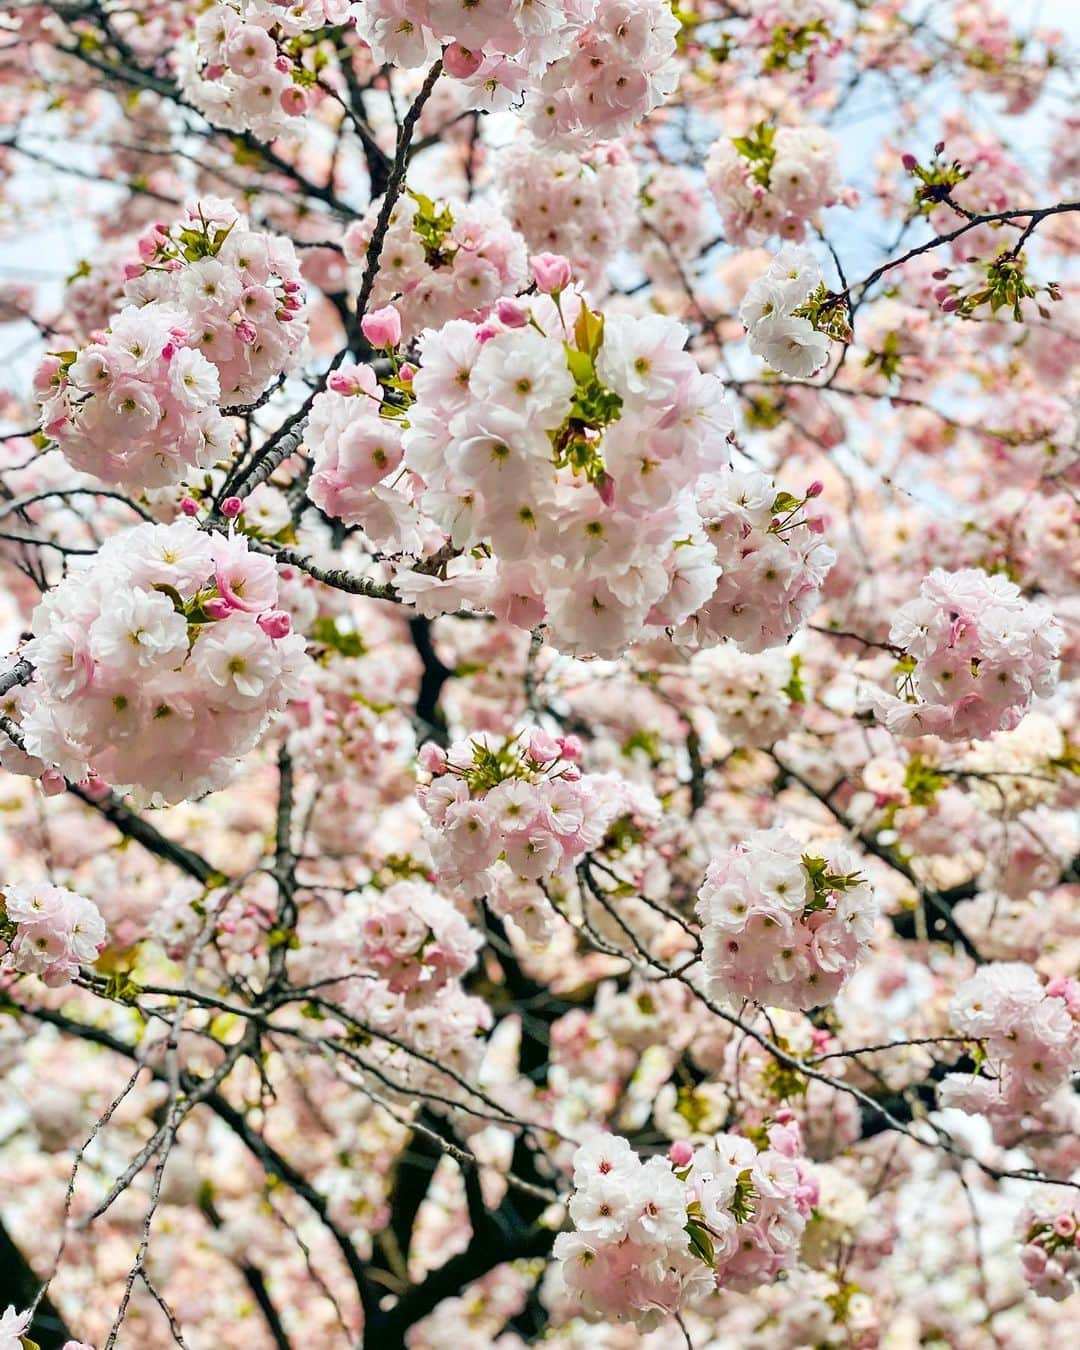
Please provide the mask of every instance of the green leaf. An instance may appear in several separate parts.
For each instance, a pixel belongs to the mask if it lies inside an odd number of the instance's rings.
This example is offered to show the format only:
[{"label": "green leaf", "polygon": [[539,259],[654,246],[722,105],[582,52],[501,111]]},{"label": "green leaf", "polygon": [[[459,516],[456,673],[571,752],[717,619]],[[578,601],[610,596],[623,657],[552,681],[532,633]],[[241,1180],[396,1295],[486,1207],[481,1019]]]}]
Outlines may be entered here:
[{"label": "green leaf", "polygon": [[603,342],[604,320],[602,315],[594,313],[583,303],[575,324],[575,339],[578,349],[592,357],[596,356]]},{"label": "green leaf", "polygon": [[685,1229],[689,1237],[691,1249],[695,1255],[710,1267],[715,1267],[715,1250],[709,1233],[698,1223],[691,1221],[686,1224]]}]

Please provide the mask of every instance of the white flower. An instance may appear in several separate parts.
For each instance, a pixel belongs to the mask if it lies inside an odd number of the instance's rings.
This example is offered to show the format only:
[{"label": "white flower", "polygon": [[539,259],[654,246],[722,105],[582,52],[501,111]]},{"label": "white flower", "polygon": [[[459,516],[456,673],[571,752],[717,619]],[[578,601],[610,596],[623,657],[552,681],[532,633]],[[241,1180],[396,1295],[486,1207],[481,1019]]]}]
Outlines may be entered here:
[{"label": "white flower", "polygon": [[828,359],[830,343],[826,335],[815,330],[806,318],[778,316],[767,318],[756,324],[750,335],[749,343],[751,350],[779,373],[798,378],[807,378],[825,365]]}]

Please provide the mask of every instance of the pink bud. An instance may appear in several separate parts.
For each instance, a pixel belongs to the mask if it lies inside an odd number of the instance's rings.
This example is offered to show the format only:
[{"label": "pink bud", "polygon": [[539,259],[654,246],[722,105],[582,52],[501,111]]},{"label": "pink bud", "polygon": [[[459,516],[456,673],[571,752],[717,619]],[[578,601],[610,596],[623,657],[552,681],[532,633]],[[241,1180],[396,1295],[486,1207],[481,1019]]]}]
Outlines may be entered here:
[{"label": "pink bud", "polygon": [[905,153],[902,157],[901,162],[904,169],[910,173],[916,169],[918,162],[915,156],[909,153]]},{"label": "pink bud", "polygon": [[615,481],[606,471],[601,473],[594,485],[600,498],[604,505],[609,507],[613,505],[615,492]]},{"label": "pink bud", "polygon": [[941,302],[941,309],[945,312],[954,312],[958,307],[958,301],[955,296],[950,296]]},{"label": "pink bud", "polygon": [[199,511],[199,505],[192,497],[184,497],[180,504],[180,511],[186,516],[192,517],[198,515]]},{"label": "pink bud", "polygon": [[235,325],[235,333],[237,338],[241,341],[250,344],[255,342],[258,335],[255,327],[248,319],[244,319]]},{"label": "pink bud", "polygon": [[273,639],[278,639],[287,636],[291,630],[291,618],[286,612],[278,610],[270,610],[260,615],[257,620],[258,625],[266,635]]},{"label": "pink bud", "polygon": [[808,488],[806,494],[807,498],[815,498],[821,495],[824,491],[824,485],[820,480],[815,480]]},{"label": "pink bud", "polygon": [[129,262],[124,265],[123,272],[125,280],[135,279],[144,273],[145,269],[141,263]]},{"label": "pink bud", "polygon": [[308,97],[305,91],[297,85],[290,85],[282,91],[279,98],[280,106],[287,115],[300,116],[308,109]]},{"label": "pink bud", "polygon": [[203,73],[205,79],[212,81],[217,81],[225,74],[226,68],[224,64],[218,63],[211,63],[206,66]]},{"label": "pink bud", "polygon": [[495,303],[495,313],[500,322],[508,328],[519,328],[524,326],[528,323],[529,313],[528,308],[515,298],[509,297],[502,297]]},{"label": "pink bud", "polygon": [[67,784],[63,774],[57,768],[47,768],[42,774],[39,780],[42,790],[46,796],[55,796],[65,792]]},{"label": "pink bud", "polygon": [[95,801],[103,800],[111,793],[111,787],[93,769],[88,774],[78,785],[81,789]]},{"label": "pink bud", "polygon": [[566,760],[571,762],[579,760],[583,752],[583,744],[579,737],[572,734],[558,739],[561,757]]},{"label": "pink bud", "polygon": [[223,515],[229,518],[233,518],[239,515],[244,509],[244,504],[241,498],[234,496],[229,496],[221,504],[220,510]]},{"label": "pink bud", "polygon": [[352,375],[344,372],[334,372],[327,381],[328,387],[331,391],[344,395],[354,395],[361,392],[360,386]]},{"label": "pink bud", "polygon": [[533,255],[530,261],[532,274],[538,288],[541,292],[549,294],[558,294],[570,284],[572,277],[572,269],[569,260],[563,256],[547,252]]},{"label": "pink bud", "polygon": [[1060,1237],[1067,1239],[1073,1237],[1077,1230],[1077,1223],[1075,1218],[1069,1214],[1059,1214],[1054,1218],[1053,1223],[1054,1232]]},{"label": "pink bud", "polygon": [[560,756],[560,742],[546,733],[537,731],[530,736],[528,748],[528,754],[535,761],[539,763],[545,763],[555,760]]},{"label": "pink bud", "polygon": [[944,152],[945,148],[945,141],[939,141],[935,146],[935,155],[940,155]]},{"label": "pink bud", "polygon": [[457,79],[466,79],[473,75],[483,62],[482,54],[471,50],[457,42],[453,42],[446,47],[443,53],[443,66],[447,74]]},{"label": "pink bud", "polygon": [[931,274],[934,280],[946,280],[950,274],[949,268],[942,268],[935,271]]},{"label": "pink bud", "polygon": [[435,776],[442,774],[446,770],[447,758],[445,751],[437,743],[428,741],[420,748],[418,756],[419,765],[422,770]]},{"label": "pink bud", "polygon": [[498,335],[500,331],[494,324],[489,322],[479,326],[475,331],[475,338],[481,344],[485,343]]},{"label": "pink bud", "polygon": [[405,383],[411,383],[418,369],[411,364],[405,363],[400,368],[398,372],[398,379]]},{"label": "pink bud", "polygon": [[361,321],[361,329],[366,339],[375,347],[384,348],[395,347],[401,341],[402,327],[400,315],[394,306],[387,305],[364,316]]},{"label": "pink bud", "polygon": [[825,520],[821,517],[808,517],[806,521],[807,528],[814,534],[823,535],[825,530]]},{"label": "pink bud", "polygon": [[292,68],[291,63],[288,58],[283,55],[279,55],[274,62],[275,69],[282,73],[289,73]]},{"label": "pink bud", "polygon": [[669,1150],[670,1161],[677,1167],[683,1167],[690,1163],[693,1157],[694,1149],[688,1141],[682,1140],[675,1140]]},{"label": "pink bud", "polygon": [[206,601],[203,605],[203,610],[211,620],[219,620],[227,618],[233,611],[232,607],[224,597],[216,596]]}]

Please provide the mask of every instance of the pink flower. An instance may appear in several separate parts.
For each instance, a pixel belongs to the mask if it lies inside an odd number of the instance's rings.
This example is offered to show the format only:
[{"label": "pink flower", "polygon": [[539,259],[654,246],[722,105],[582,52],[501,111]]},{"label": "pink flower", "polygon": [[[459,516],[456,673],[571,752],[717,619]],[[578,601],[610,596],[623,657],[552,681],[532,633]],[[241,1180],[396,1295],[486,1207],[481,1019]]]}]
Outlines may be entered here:
[{"label": "pink flower", "polygon": [[242,535],[215,535],[212,540],[216,584],[221,597],[233,608],[256,614],[273,608],[278,596],[278,580],[274,559],[250,551]]}]

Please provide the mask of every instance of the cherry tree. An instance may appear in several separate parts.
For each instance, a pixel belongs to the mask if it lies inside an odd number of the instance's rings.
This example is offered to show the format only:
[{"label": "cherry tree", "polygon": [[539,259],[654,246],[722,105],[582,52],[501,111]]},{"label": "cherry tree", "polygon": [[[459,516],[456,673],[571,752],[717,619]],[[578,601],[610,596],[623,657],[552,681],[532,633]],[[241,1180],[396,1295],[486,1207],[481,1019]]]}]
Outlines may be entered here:
[{"label": "cherry tree", "polygon": [[1080,677],[1080,174],[1073,8],[960,0],[143,0],[14,1],[0,12],[0,622],[0,1272],[0,1350],[273,1350],[706,1347],[1040,1347],[1067,1340],[1080,1308],[1080,752],[1073,727]]}]

